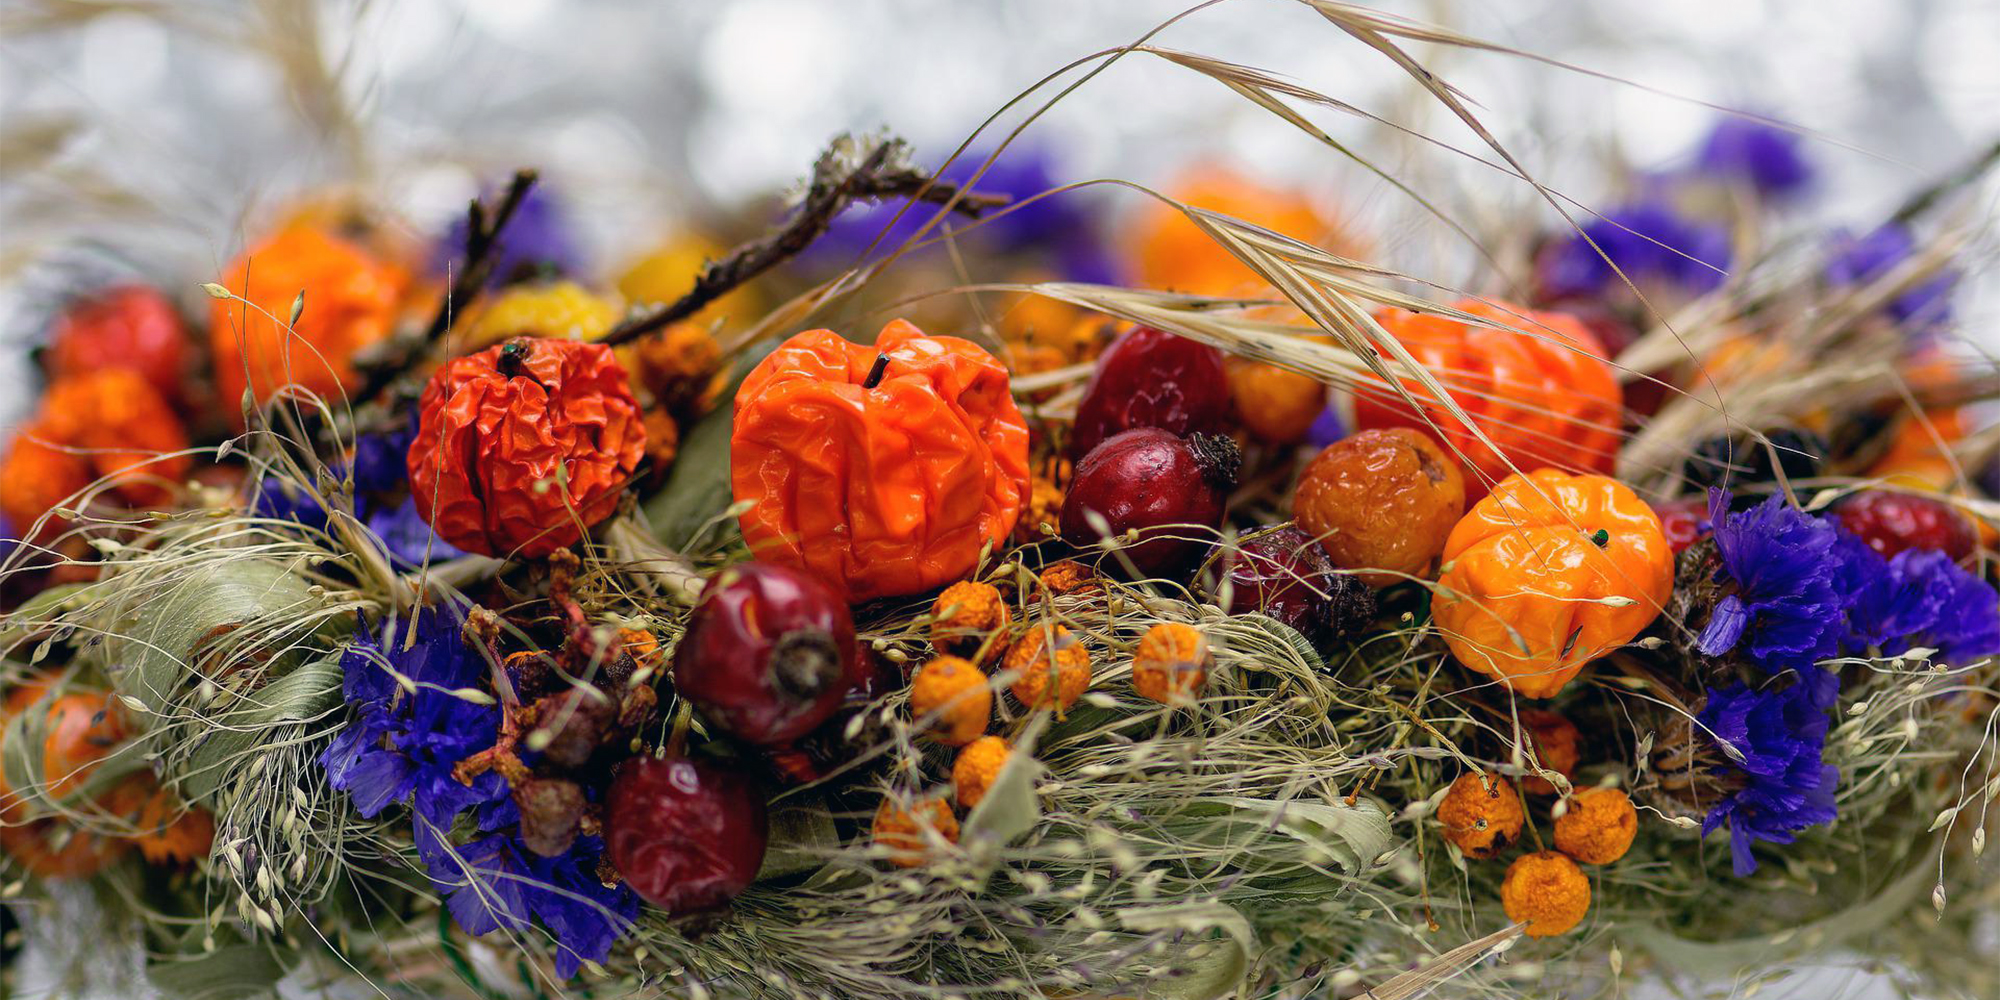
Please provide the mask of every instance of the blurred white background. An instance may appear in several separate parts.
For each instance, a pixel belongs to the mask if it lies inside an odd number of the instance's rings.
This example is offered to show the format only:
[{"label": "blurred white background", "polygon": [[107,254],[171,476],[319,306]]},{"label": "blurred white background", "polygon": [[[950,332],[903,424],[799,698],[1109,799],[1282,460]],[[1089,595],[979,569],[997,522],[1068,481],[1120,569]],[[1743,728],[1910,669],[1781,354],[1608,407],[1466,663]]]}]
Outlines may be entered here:
[{"label": "blurred white background", "polygon": [[[927,163],[947,155],[989,113],[1067,61],[1131,41],[1180,10],[1184,0],[842,0],[591,0],[170,0],[109,3],[6,0],[0,16],[0,323],[0,385],[30,385],[23,345],[37,337],[47,280],[32,266],[87,242],[115,247],[139,269],[192,286],[213,276],[274,207],[315,185],[353,180],[394,203],[422,230],[442,226],[482,182],[519,165],[536,165],[573,206],[597,258],[609,266],[681,224],[793,182],[833,133],[887,127],[912,140]],[[1619,78],[1614,82],[1505,55],[1416,46],[1418,55],[1477,102],[1484,120],[1545,182],[1590,204],[1617,197],[1614,159],[1669,166],[1716,120],[1709,103],[1768,114],[1807,129],[1825,182],[1802,216],[1812,224],[1872,225],[1911,189],[1943,174],[2000,136],[2000,3],[1993,0],[1432,0],[1384,8]],[[1193,156],[1222,156],[1255,173],[1323,186],[1328,199],[1376,227],[1376,244],[1417,274],[1435,238],[1410,225],[1410,208],[1330,152],[1209,80],[1156,59],[1132,56],[1066,98],[1027,133],[1071,181],[1111,177],[1161,184]],[[1155,41],[1263,68],[1465,149],[1476,140],[1421,99],[1401,72],[1293,0],[1229,0],[1189,16]],[[1486,168],[1362,120],[1319,108],[1312,118],[1469,219],[1533,210],[1528,191]],[[1999,311],[1986,239],[1958,309],[1967,335],[1992,345]],[[1765,997],[1877,996],[1877,976],[1826,968],[1762,990]],[[0,426],[29,402],[26,392],[0,389]],[[1106,187],[1083,195],[1134,205],[1139,195]],[[1441,282],[1468,283],[1461,262],[1439,262]],[[1974,207],[1990,219],[2000,190],[1989,182]]]}]

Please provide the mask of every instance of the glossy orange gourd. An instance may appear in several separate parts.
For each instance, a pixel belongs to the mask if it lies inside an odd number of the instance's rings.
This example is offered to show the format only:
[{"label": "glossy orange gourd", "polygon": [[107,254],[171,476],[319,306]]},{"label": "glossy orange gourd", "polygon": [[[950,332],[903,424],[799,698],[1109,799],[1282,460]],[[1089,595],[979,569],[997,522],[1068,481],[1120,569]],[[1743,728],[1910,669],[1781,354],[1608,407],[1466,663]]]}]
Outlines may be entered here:
[{"label": "glossy orange gourd", "polygon": [[816,575],[850,602],[927,590],[966,577],[988,545],[999,546],[1013,529],[1029,495],[1027,428],[1010,392],[1006,366],[980,347],[961,338],[928,335],[901,319],[886,325],[873,346],[850,343],[828,329],[795,334],[755,367],[737,393],[731,451],[733,497],[752,505],[739,517],[744,538],[758,559],[794,566]]},{"label": "glossy orange gourd", "polygon": [[[241,423],[241,400],[247,386],[261,404],[280,387],[293,383],[331,401],[356,383],[353,354],[385,338],[391,331],[408,279],[407,271],[377,259],[358,246],[313,227],[294,225],[244,252],[218,282],[239,298],[214,299],[210,308],[210,332],[214,374],[223,409]],[[297,323],[287,326],[294,303],[302,291],[306,301]]]},{"label": "glossy orange gourd", "polygon": [[[1439,436],[1467,467],[1467,493],[1475,497],[1506,476],[1547,466],[1576,471],[1610,472],[1615,462],[1621,419],[1621,391],[1600,341],[1583,323],[1567,315],[1469,299],[1454,303],[1455,308],[1511,328],[1495,329],[1400,309],[1382,311],[1376,321],[1443,385],[1448,396],[1472,418],[1468,426],[1413,377],[1403,384],[1421,408],[1421,413],[1392,389],[1379,383],[1355,391],[1355,415],[1358,428],[1408,426]],[[1484,432],[1492,446],[1480,440],[1472,426]]]},{"label": "glossy orange gourd", "polygon": [[1468,668],[1495,678],[1527,697],[1551,697],[1576,676],[1589,661],[1629,641],[1657,617],[1673,586],[1673,556],[1655,512],[1626,486],[1605,476],[1572,474],[1546,468],[1505,479],[1461,519],[1448,537],[1442,555],[1444,569],[1432,599],[1432,617],[1455,657]]}]

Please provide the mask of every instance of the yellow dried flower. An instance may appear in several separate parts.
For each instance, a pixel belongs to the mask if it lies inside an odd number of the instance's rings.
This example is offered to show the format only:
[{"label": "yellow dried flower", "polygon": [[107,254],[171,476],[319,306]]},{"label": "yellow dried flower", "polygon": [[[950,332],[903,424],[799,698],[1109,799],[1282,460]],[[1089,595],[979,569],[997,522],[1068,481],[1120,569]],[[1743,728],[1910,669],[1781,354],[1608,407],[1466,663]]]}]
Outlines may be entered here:
[{"label": "yellow dried flower", "polygon": [[1511,920],[1527,923],[1525,934],[1537,938],[1561,935],[1578,925],[1587,913],[1591,898],[1589,880],[1573,860],[1556,851],[1543,851],[1520,856],[1508,869],[1501,890],[1503,908]]},{"label": "yellow dried flower", "polygon": [[1010,755],[1010,748],[1005,740],[996,736],[983,736],[967,745],[959,752],[952,774],[956,798],[961,808],[972,809],[984,798]]},{"label": "yellow dried flower", "polygon": [[962,746],[982,736],[991,720],[992,694],[986,675],[970,662],[956,656],[944,656],[925,664],[912,679],[909,702],[912,718],[938,741],[953,746]]},{"label": "yellow dried flower", "polygon": [[1011,614],[998,589],[990,584],[974,581],[961,581],[944,589],[933,604],[929,638],[935,648],[941,652],[965,656],[972,656],[985,644],[988,637],[1007,628],[1011,621]]},{"label": "yellow dried flower", "polygon": [[[1053,706],[1060,713],[1067,710],[1088,687],[1091,680],[1091,664],[1087,650],[1065,627],[1037,625],[1011,647],[1004,661],[1005,669],[1019,674],[1011,688],[1014,698],[1029,708]],[[1048,637],[1053,633],[1052,654]]]},{"label": "yellow dried flower", "polygon": [[1151,627],[1140,639],[1132,664],[1132,679],[1135,690],[1142,696],[1164,704],[1186,704],[1192,702],[1203,686],[1213,659],[1205,638],[1192,626],[1179,623],[1160,623]]},{"label": "yellow dried flower", "polygon": [[1445,839],[1457,846],[1467,858],[1487,858],[1499,853],[1519,835],[1525,823],[1525,814],[1512,782],[1499,775],[1468,772],[1457,778],[1436,810]]},{"label": "yellow dried flower", "polygon": [[932,853],[926,830],[934,833],[948,843],[957,844],[960,830],[958,820],[949,806],[942,799],[932,798],[917,802],[909,810],[899,806],[894,799],[885,796],[873,819],[872,836],[875,844],[889,850],[889,860],[900,867],[911,868],[923,865]]},{"label": "yellow dried flower", "polygon": [[1593,788],[1582,791],[1569,800],[1567,810],[1554,823],[1554,842],[1557,849],[1582,864],[1603,865],[1617,861],[1627,853],[1635,839],[1637,828],[1637,813],[1627,794],[1619,789]]},{"label": "yellow dried flower", "polygon": [[488,347],[519,335],[562,339],[595,340],[605,335],[621,318],[624,310],[616,300],[596,294],[574,281],[561,280],[549,282],[517,284],[504,289],[474,315],[467,325],[461,349],[468,352]]}]

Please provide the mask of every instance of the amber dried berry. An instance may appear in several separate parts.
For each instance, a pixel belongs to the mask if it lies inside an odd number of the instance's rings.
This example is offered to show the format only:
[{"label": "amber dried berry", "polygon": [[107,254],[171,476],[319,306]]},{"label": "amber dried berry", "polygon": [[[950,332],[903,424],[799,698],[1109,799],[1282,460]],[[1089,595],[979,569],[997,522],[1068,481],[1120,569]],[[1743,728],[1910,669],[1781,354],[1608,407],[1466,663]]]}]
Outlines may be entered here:
[{"label": "amber dried berry", "polygon": [[1363,581],[1375,586],[1387,586],[1411,576],[1426,576],[1465,508],[1465,485],[1460,467],[1435,442],[1420,432],[1405,428],[1361,431],[1328,447],[1308,465],[1294,493],[1293,509],[1300,526],[1316,539],[1336,565],[1344,569],[1373,571],[1358,574]]},{"label": "amber dried berry", "polygon": [[987,676],[971,662],[956,656],[942,656],[924,665],[912,679],[909,701],[912,719],[945,745],[962,746],[982,736],[991,720],[992,693]]},{"label": "amber dried berry", "polygon": [[662,661],[662,652],[657,639],[650,631],[620,627],[617,634],[621,649],[632,658],[636,666],[641,669],[656,668]]},{"label": "amber dried berry", "polygon": [[1019,674],[1010,689],[1017,701],[1030,708],[1055,707],[1059,712],[1067,710],[1088,687],[1091,680],[1091,664],[1087,650],[1065,627],[1038,625],[1023,636],[1009,649],[1004,662],[1005,670]]},{"label": "amber dried berry", "polygon": [[[1519,712],[1520,725],[1542,768],[1555,771],[1573,780],[1580,759],[1580,733],[1576,726],[1560,714],[1547,710],[1527,709]],[[1553,783],[1530,771],[1522,781],[1522,788],[1531,795],[1554,795],[1558,791]]]},{"label": "amber dried berry", "polygon": [[1190,704],[1204,685],[1213,657],[1206,640],[1198,630],[1183,623],[1160,623],[1151,627],[1142,637],[1135,652],[1132,667],[1132,681],[1135,689],[1141,696],[1165,704]]},{"label": "amber dried berry", "polygon": [[996,736],[983,736],[960,750],[952,772],[956,799],[961,807],[969,810],[978,805],[989,791],[1011,752],[1006,740]]},{"label": "amber dried berry", "polygon": [[651,461],[656,472],[670,467],[677,456],[680,440],[678,424],[670,414],[662,409],[653,409],[643,414],[642,423],[645,430],[645,453]]},{"label": "amber dried berry", "polygon": [[1039,578],[1042,585],[1051,593],[1059,596],[1083,593],[1095,590],[1100,586],[1093,572],[1082,564],[1073,560],[1062,560],[1043,569]]},{"label": "amber dried berry", "polygon": [[1591,896],[1589,881],[1577,864],[1568,857],[1556,851],[1544,851],[1523,855],[1509,866],[1501,890],[1503,908],[1509,919],[1527,924],[1525,934],[1536,938],[1558,936],[1577,926],[1588,912]]},{"label": "amber dried berry", "polygon": [[884,796],[873,819],[872,834],[874,844],[888,851],[888,860],[899,867],[912,868],[922,866],[934,853],[931,835],[956,845],[959,835],[959,823],[949,805],[939,798],[931,798],[915,803],[907,810],[892,798]]},{"label": "amber dried berry", "polygon": [[1011,614],[997,587],[979,581],[961,581],[950,586],[940,593],[932,608],[933,620],[929,630],[930,641],[939,652],[957,656],[974,657],[995,633],[1005,630],[1011,621]]},{"label": "amber dried berry", "polygon": [[1326,406],[1327,390],[1324,384],[1310,377],[1273,365],[1232,358],[1227,365],[1228,379],[1236,414],[1240,423],[1257,439],[1268,444],[1291,444],[1303,439]]},{"label": "amber dried berry", "polygon": [[1631,847],[1637,832],[1637,813],[1626,792],[1610,788],[1591,788],[1577,794],[1567,802],[1567,809],[1554,823],[1554,842],[1557,849],[1579,863],[1593,865],[1609,864],[1623,857]]},{"label": "amber dried berry", "polygon": [[1525,814],[1513,784],[1497,774],[1468,772],[1456,779],[1437,809],[1437,816],[1443,828],[1443,836],[1469,858],[1493,857],[1516,839],[1524,826]]}]

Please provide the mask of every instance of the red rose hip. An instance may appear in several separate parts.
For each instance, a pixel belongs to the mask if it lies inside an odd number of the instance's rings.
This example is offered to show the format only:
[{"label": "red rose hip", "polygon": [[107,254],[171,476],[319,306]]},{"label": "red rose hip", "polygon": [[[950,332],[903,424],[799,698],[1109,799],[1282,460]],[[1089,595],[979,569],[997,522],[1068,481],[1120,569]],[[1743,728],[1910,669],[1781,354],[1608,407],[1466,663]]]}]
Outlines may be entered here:
[{"label": "red rose hip", "polygon": [[849,609],[826,585],[800,571],[774,564],[744,563],[718,572],[693,613],[675,654],[673,671],[676,690],[694,704],[710,723],[747,742],[761,745],[788,742],[807,734],[839,709],[846,694],[864,679]]},{"label": "red rose hip", "polygon": [[1654,511],[1660,519],[1663,532],[1673,553],[1678,555],[1708,532],[1708,502],[1706,498],[1697,497],[1678,499],[1652,504]]},{"label": "red rose hip", "polygon": [[[1236,548],[1221,555],[1213,564],[1231,586],[1226,610],[1233,614],[1258,612],[1289,625],[1319,646],[1355,634],[1368,625],[1377,612],[1373,590],[1352,575],[1340,573],[1314,538],[1295,526],[1285,525],[1240,542]],[[1209,581],[1210,593],[1220,600],[1221,580]]]},{"label": "red rose hip", "polygon": [[606,796],[605,843],[610,862],[631,888],[651,904],[676,915],[712,909],[727,902],[753,881],[762,863],[768,840],[768,820],[763,797],[748,779],[702,760],[640,757],[621,764]]},{"label": "red rose hip", "polygon": [[1077,464],[1060,517],[1061,536],[1072,545],[1088,546],[1101,539],[1096,517],[1103,520],[1107,537],[1119,538],[1136,529],[1143,540],[1122,550],[1140,572],[1155,575],[1187,564],[1207,548],[1201,529],[1220,526],[1228,493],[1235,483],[1240,454],[1232,439],[1216,435],[1197,434],[1185,439],[1160,428],[1140,428],[1121,432],[1104,441]]},{"label": "red rose hip", "polygon": [[113,367],[135,371],[170,401],[183,400],[189,344],[186,328],[173,304],[161,293],[143,285],[113,287],[72,304],[57,318],[43,360],[53,380]]},{"label": "red rose hip", "polygon": [[1138,327],[1119,339],[1103,353],[1079,403],[1068,453],[1074,459],[1086,455],[1111,436],[1133,428],[1156,427],[1178,435],[1221,432],[1226,428],[1232,404],[1222,352],[1188,339],[1152,328]]},{"label": "red rose hip", "polygon": [[1954,560],[1961,560],[1972,554],[1977,544],[1976,530],[1970,519],[1950,504],[1930,498],[1884,491],[1864,491],[1849,498],[1834,508],[1841,526],[1859,537],[1885,558],[1912,549],[1941,551]]}]

